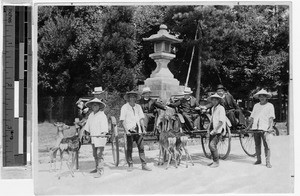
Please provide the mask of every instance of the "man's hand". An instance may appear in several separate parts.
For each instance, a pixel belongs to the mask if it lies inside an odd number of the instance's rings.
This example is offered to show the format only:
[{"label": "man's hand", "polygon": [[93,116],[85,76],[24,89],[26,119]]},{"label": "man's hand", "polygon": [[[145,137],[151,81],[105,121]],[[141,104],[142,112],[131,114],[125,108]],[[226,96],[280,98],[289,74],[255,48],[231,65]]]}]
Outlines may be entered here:
[{"label": "man's hand", "polygon": [[100,134],[95,137],[97,138],[102,137],[106,137],[106,132],[101,132]]},{"label": "man's hand", "polygon": [[209,138],[210,137],[210,133],[211,132],[207,131],[206,136],[206,138]]},{"label": "man's hand", "polygon": [[214,130],[213,129],[210,133],[210,135],[214,135],[218,133]]}]

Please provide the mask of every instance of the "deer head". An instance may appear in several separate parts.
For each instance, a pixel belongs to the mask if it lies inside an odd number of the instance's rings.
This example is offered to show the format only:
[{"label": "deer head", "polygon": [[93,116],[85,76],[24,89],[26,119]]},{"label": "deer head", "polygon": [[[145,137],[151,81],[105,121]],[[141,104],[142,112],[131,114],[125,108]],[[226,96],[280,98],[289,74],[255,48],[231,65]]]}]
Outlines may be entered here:
[{"label": "deer head", "polygon": [[64,123],[62,122],[57,122],[52,124],[57,127],[58,131],[61,131],[65,130],[70,129],[70,127]]}]

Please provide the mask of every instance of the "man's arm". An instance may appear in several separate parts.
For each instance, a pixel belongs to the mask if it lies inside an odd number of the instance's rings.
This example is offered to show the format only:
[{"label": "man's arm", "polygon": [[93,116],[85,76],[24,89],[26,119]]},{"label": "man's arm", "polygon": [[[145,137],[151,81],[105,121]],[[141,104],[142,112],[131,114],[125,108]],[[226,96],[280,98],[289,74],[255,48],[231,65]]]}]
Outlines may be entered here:
[{"label": "man's arm", "polygon": [[223,125],[223,121],[219,121],[218,125],[215,127],[214,128],[210,133],[212,134],[212,135],[217,133],[216,129],[217,130],[220,129]]},{"label": "man's arm", "polygon": [[139,120],[142,131],[143,132],[147,131],[143,129],[146,127],[144,125],[144,120],[145,116],[143,111],[141,107],[141,105],[138,110],[138,112],[140,120]]},{"label": "man's arm", "polygon": [[252,127],[254,120],[254,119],[255,118],[251,117],[248,119],[250,120],[249,124],[246,129],[247,130],[248,130]]},{"label": "man's arm", "polygon": [[153,102],[154,107],[164,110],[166,110],[166,107],[164,106],[160,103],[158,101],[154,100],[154,104]]},{"label": "man's arm", "polygon": [[144,124],[144,118],[141,118],[140,121],[140,125],[143,133],[145,133],[146,132]]},{"label": "man's arm", "polygon": [[126,127],[126,124],[124,120],[122,120],[120,121],[122,125],[124,130],[125,130],[125,134],[129,134],[130,132],[128,131],[131,130]]},{"label": "man's arm", "polygon": [[274,118],[272,117],[269,118],[269,123],[268,130],[273,130],[274,120]]},{"label": "man's arm", "polygon": [[231,104],[232,103],[234,109],[240,109],[236,101],[231,94],[228,94],[228,95],[230,99]]},{"label": "man's arm", "polygon": [[203,108],[207,109],[213,107],[213,104],[211,102],[203,106],[200,107]]},{"label": "man's arm", "polygon": [[106,115],[104,114],[102,119],[101,120],[101,127],[103,136],[107,135],[105,134],[108,133],[108,120]]},{"label": "man's arm", "polygon": [[179,101],[178,99],[176,102],[168,104],[169,107],[174,107],[172,108],[178,107],[181,103],[180,99]]}]

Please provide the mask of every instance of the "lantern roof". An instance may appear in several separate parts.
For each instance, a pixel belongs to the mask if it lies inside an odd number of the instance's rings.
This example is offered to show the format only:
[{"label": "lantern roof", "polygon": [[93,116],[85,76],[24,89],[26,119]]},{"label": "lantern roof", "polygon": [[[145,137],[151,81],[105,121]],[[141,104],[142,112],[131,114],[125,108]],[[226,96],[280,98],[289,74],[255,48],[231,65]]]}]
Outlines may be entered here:
[{"label": "lantern roof", "polygon": [[167,41],[171,43],[178,43],[182,42],[182,39],[179,39],[173,35],[169,34],[168,30],[167,32],[167,26],[163,24],[161,26],[160,24],[160,29],[157,33],[152,35],[148,38],[143,38],[144,41],[155,41],[153,42],[162,41]]}]

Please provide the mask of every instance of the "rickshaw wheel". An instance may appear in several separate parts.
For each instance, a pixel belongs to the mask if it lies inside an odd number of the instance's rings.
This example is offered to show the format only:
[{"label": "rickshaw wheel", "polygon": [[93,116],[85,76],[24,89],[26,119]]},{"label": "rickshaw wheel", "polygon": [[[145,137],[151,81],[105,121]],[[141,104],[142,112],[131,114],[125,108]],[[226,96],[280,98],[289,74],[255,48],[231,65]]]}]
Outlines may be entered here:
[{"label": "rickshaw wheel", "polygon": [[256,155],[255,149],[254,134],[252,133],[240,133],[239,137],[240,143],[244,152],[249,156],[251,157],[255,157]]},{"label": "rickshaw wheel", "polygon": [[210,122],[210,121],[209,117],[205,114],[201,114],[200,117],[200,125],[201,129],[206,130],[208,129]]},{"label": "rickshaw wheel", "polygon": [[118,128],[116,124],[116,121],[114,117],[111,117],[111,134],[112,134],[110,139],[111,141],[112,148],[112,152],[114,164],[117,167],[119,164],[119,141],[118,132]]},{"label": "rickshaw wheel", "polygon": [[[219,158],[225,160],[228,156],[231,150],[231,136],[230,131],[227,130],[225,135],[224,136],[220,136],[220,139],[217,148],[218,148]],[[205,156],[206,157],[210,159],[212,158],[209,147],[209,137],[206,136],[206,135],[202,135],[204,136],[201,136],[201,141],[203,152]]]},{"label": "rickshaw wheel", "polygon": [[[223,137],[223,134],[220,138],[218,145],[218,151],[220,159],[221,159],[225,160],[228,156],[231,150],[231,135],[229,131],[227,130],[225,135]],[[227,129],[229,129],[228,127]]]},{"label": "rickshaw wheel", "polygon": [[206,135],[202,135],[204,136],[201,136],[201,141],[203,152],[206,158],[207,158],[211,159],[211,155],[209,147],[209,137],[206,136]]},{"label": "rickshaw wheel", "polygon": [[128,164],[127,153],[127,136],[125,132],[125,130],[123,135],[124,141],[124,149],[125,159],[127,163],[128,165],[129,163]]}]

